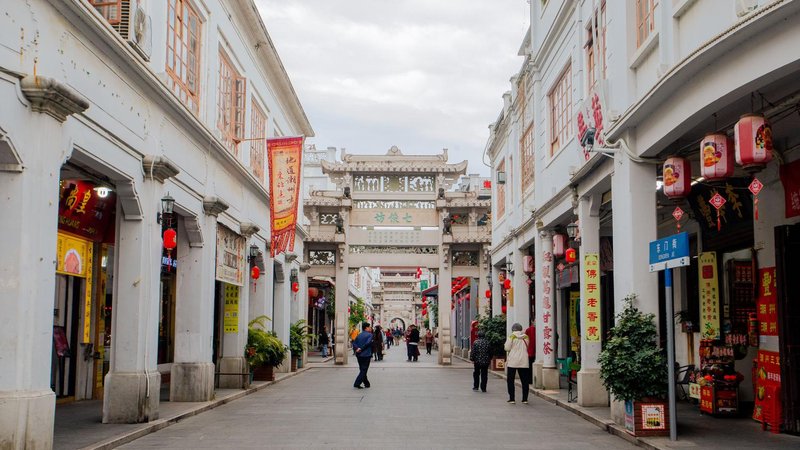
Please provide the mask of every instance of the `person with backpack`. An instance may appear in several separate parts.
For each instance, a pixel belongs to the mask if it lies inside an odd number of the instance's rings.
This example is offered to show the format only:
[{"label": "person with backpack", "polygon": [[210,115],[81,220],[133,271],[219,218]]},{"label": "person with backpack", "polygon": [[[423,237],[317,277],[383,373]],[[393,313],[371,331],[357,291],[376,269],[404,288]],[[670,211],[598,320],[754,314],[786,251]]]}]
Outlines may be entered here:
[{"label": "person with backpack", "polygon": [[529,364],[528,354],[529,338],[522,330],[522,326],[518,323],[512,324],[512,332],[505,342],[504,347],[507,353],[506,363],[507,373],[507,383],[509,398],[506,403],[515,404],[515,377],[518,372],[522,386],[522,404],[528,404],[529,387],[531,378],[531,372]]}]

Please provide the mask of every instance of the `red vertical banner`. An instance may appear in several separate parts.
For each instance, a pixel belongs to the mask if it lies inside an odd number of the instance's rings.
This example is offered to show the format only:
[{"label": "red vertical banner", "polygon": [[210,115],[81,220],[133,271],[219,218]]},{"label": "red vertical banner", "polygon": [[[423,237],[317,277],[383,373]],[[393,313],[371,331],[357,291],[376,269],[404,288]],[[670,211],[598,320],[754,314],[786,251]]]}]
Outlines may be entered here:
[{"label": "red vertical banner", "polygon": [[752,418],[758,421],[763,421],[765,418],[773,420],[779,416],[781,405],[781,400],[778,394],[781,384],[781,379],[780,358],[779,353],[767,351],[759,350],[757,358],[757,368],[755,380],[756,391],[755,394],[755,405]]},{"label": "red vertical banner", "polygon": [[294,243],[300,185],[300,175],[304,137],[284,137],[282,138],[267,139],[268,159],[270,183],[269,187],[270,201],[270,208],[272,223],[270,252],[271,256],[293,249]]}]

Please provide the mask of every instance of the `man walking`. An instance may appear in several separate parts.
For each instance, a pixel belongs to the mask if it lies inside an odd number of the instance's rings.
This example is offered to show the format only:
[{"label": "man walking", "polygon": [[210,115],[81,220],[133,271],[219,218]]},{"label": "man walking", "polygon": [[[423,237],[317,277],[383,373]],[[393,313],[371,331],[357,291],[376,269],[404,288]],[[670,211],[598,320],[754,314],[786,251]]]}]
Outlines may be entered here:
[{"label": "man walking", "polygon": [[359,373],[354,383],[354,387],[358,389],[369,388],[370,384],[367,375],[372,356],[372,348],[373,338],[371,326],[368,322],[364,322],[362,326],[362,332],[356,336],[352,344],[355,355],[356,354],[359,367]]},{"label": "man walking", "polygon": [[477,338],[473,343],[470,353],[470,360],[474,363],[473,380],[473,390],[478,391],[480,382],[480,388],[482,392],[487,392],[487,385],[488,369],[492,358],[490,343],[485,338],[485,333],[482,329],[477,332]]},{"label": "man walking", "polygon": [[320,333],[319,337],[319,341],[321,349],[321,356],[325,359],[328,355],[328,346],[330,341],[327,329],[327,326],[324,326],[322,331]]}]

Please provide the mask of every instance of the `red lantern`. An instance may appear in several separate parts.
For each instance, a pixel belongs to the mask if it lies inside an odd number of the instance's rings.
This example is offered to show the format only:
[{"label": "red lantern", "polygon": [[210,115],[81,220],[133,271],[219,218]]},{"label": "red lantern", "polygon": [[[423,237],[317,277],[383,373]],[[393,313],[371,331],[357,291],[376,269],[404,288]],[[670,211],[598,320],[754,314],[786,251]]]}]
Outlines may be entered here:
[{"label": "red lantern", "polygon": [[250,273],[251,277],[253,280],[257,280],[260,276],[260,271],[259,267],[255,266],[253,266]]},{"label": "red lantern", "polygon": [[314,287],[309,287],[308,289],[308,293],[309,297],[317,297],[319,293],[319,292],[318,288]]},{"label": "red lantern", "polygon": [[553,255],[556,257],[563,257],[566,245],[566,236],[562,234],[554,234],[553,237]]},{"label": "red lantern", "polygon": [[741,117],[734,128],[735,136],[735,158],[737,163],[741,165],[747,170],[758,171],[767,163],[772,160],[772,133],[770,125],[763,116],[751,115],[746,115]]},{"label": "red lantern", "polygon": [[510,289],[511,287],[511,280],[508,278],[506,278],[503,282],[503,287],[506,289]]},{"label": "red lantern", "polygon": [[421,313],[423,316],[427,315],[427,309],[422,309]]},{"label": "red lantern", "polygon": [[169,228],[164,231],[163,238],[163,245],[165,249],[170,250],[174,249],[176,246],[176,232],[173,228]]},{"label": "red lantern", "polygon": [[491,290],[488,290],[488,288],[485,292],[485,297],[487,298],[491,298]]},{"label": "red lantern", "polygon": [[675,199],[683,198],[689,195],[691,188],[691,167],[689,163],[686,159],[678,157],[673,157],[666,160],[663,167],[663,185],[664,193],[667,197]]},{"label": "red lantern", "polygon": [[719,133],[706,135],[701,142],[700,150],[701,152],[701,175],[708,180],[715,180],[727,178],[732,176],[734,172],[734,147],[733,140],[729,138],[724,134]]},{"label": "red lantern", "polygon": [[292,291],[292,292],[296,293],[299,291],[300,287],[298,282],[293,282],[291,287]]},{"label": "red lantern", "polygon": [[502,305],[501,308],[502,313],[505,314],[507,313],[507,307],[506,305]]},{"label": "red lantern", "polygon": [[572,248],[568,248],[565,253],[565,258],[568,263],[574,263],[577,259],[577,254],[576,250]]}]

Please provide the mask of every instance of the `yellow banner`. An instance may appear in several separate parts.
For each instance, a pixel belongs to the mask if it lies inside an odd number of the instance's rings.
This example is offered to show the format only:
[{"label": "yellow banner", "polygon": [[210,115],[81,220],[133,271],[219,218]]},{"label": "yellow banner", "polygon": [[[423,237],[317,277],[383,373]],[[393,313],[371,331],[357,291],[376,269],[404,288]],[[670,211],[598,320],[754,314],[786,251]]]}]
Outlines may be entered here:
[{"label": "yellow banner", "polygon": [[225,283],[223,284],[224,294],[224,318],[223,323],[224,333],[238,333],[239,329],[239,286],[237,286]]},{"label": "yellow banner", "polygon": [[86,277],[87,268],[91,266],[91,242],[85,239],[59,232],[57,235],[57,259],[56,272],[61,274],[82,277]]},{"label": "yellow banner", "polygon": [[594,341],[599,342],[601,338],[601,319],[600,296],[600,280],[599,257],[599,253],[587,253],[584,257],[584,263],[582,269],[584,271],[582,291],[582,298],[584,299],[583,310],[583,338],[587,341]]},{"label": "yellow banner", "polygon": [[718,274],[717,271],[717,260],[715,252],[705,252],[700,254],[698,258],[699,264],[698,274],[699,278],[700,302],[701,330],[701,335],[703,339],[719,339],[720,335],[719,304]]},{"label": "yellow banner", "polygon": [[87,344],[91,342],[92,303],[93,281],[94,283],[92,265],[93,257],[93,246],[90,242],[87,247],[86,258],[86,265],[84,309],[83,338],[82,343]]}]

